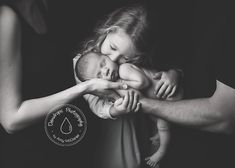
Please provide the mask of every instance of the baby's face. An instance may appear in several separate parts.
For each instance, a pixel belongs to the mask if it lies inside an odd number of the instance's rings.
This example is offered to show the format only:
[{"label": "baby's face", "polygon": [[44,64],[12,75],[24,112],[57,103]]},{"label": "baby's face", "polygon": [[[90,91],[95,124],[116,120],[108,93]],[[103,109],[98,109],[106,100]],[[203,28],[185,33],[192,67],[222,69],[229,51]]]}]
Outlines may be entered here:
[{"label": "baby's face", "polygon": [[99,78],[111,81],[115,81],[117,80],[119,75],[118,74],[118,66],[115,62],[111,61],[111,59],[107,56],[103,55],[99,55],[95,53],[90,53],[91,55],[89,61],[89,63],[87,69],[87,74],[90,74],[90,78]]}]

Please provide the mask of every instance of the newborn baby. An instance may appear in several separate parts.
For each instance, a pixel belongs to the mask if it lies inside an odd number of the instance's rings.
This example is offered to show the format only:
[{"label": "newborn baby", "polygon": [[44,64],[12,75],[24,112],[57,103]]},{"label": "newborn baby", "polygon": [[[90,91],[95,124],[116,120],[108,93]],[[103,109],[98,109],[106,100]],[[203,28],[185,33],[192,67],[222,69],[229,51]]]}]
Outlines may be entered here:
[{"label": "newborn baby", "polygon": [[[154,91],[157,80],[153,80],[153,75],[158,71],[143,69],[142,67],[141,69],[134,65],[129,63],[125,63],[120,65],[119,66],[108,57],[99,53],[90,51],[81,56],[77,62],[75,68],[75,74],[81,81],[85,81],[94,78],[100,78],[111,81],[120,81],[125,83],[132,88],[141,92],[145,96],[151,98],[156,98]],[[153,167],[158,163],[165,153],[169,139],[169,135],[168,124],[163,120],[152,117],[150,118],[156,123],[158,131],[157,134],[150,138],[157,147],[157,151],[150,157],[146,158],[147,164]],[[174,93],[169,94],[167,100],[171,100]],[[122,91],[117,91],[121,97],[122,95]],[[103,97],[106,98],[108,97]]]}]

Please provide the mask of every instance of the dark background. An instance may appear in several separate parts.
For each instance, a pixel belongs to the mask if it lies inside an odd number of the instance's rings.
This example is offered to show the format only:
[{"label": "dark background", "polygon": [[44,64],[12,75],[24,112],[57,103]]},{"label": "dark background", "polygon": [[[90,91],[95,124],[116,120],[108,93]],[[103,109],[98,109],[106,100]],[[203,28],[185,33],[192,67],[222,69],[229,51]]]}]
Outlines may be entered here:
[{"label": "dark background", "polygon": [[[26,58],[28,64],[24,70],[26,73],[24,83],[25,99],[45,96],[62,90],[75,84],[73,76],[72,63],[72,59],[75,55],[75,52],[81,42],[90,35],[98,20],[115,9],[122,6],[140,1],[128,0],[98,0],[100,1],[89,0],[82,1],[74,0],[64,1],[54,0],[49,1],[49,11],[48,15],[49,33],[41,38],[35,37],[38,41],[35,46],[27,47],[28,54],[33,53],[41,57],[36,57],[30,56]],[[174,65],[184,70],[185,76],[183,84],[185,91],[185,98],[190,98],[205,97],[211,95],[215,88],[213,72],[209,70],[211,60],[200,57],[195,57],[194,48],[194,36],[192,29],[194,18],[195,2],[191,1],[173,1],[145,1],[149,8],[156,31],[154,35],[156,38],[156,56],[154,60],[159,67],[164,68],[168,68],[164,65]],[[83,140],[76,145],[71,147],[60,147],[52,143],[47,137],[44,130],[43,121],[13,135],[9,135],[2,129],[0,132],[0,168],[17,167],[23,168],[34,167],[54,167],[58,168],[67,167],[80,167],[87,168],[96,167],[92,162],[96,144],[99,139],[99,123],[101,119],[97,118],[89,109],[83,98],[80,98],[71,103],[79,107],[85,114],[88,121],[88,130]],[[167,155],[163,161],[161,167],[193,168],[226,167],[231,166],[226,159],[232,157],[228,150],[230,147],[231,142],[223,136],[204,132],[200,132],[192,129],[173,125],[171,144]],[[30,62],[38,63],[36,67],[31,67]],[[42,46],[41,42],[45,42]]]}]

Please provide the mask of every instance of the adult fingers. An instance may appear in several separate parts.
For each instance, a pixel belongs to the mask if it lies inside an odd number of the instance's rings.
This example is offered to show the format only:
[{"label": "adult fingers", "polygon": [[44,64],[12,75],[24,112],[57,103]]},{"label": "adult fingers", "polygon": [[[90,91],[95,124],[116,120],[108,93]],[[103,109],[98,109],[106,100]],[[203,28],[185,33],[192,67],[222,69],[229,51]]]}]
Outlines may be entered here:
[{"label": "adult fingers", "polygon": [[167,89],[168,85],[164,84],[164,86],[163,84],[157,94],[157,98],[161,98],[166,89]]},{"label": "adult fingers", "polygon": [[134,99],[134,92],[135,91],[131,90],[129,92],[129,100],[127,108],[129,112],[132,111],[132,106]]},{"label": "adult fingers", "polygon": [[172,91],[173,87],[172,86],[168,86],[163,95],[162,96],[163,99],[167,98],[168,94]]},{"label": "adult fingers", "polygon": [[168,98],[174,95],[176,91],[177,87],[178,86],[174,86],[172,90],[168,96],[167,95]]},{"label": "adult fingers", "polygon": [[118,106],[122,104],[123,100],[123,98],[121,98],[117,99],[114,103],[116,103],[114,104]]},{"label": "adult fingers", "polygon": [[132,106],[131,110],[134,111],[136,109],[138,101],[139,101],[139,96],[135,91],[134,94]]},{"label": "adult fingers", "polygon": [[128,90],[125,94],[122,104],[124,108],[127,108],[129,103],[129,92]]},{"label": "adult fingers", "polygon": [[157,95],[161,87],[164,83],[163,81],[160,81],[156,83],[154,94]]},{"label": "adult fingers", "polygon": [[137,105],[134,111],[134,112],[138,112],[141,107],[141,103],[137,103]]}]

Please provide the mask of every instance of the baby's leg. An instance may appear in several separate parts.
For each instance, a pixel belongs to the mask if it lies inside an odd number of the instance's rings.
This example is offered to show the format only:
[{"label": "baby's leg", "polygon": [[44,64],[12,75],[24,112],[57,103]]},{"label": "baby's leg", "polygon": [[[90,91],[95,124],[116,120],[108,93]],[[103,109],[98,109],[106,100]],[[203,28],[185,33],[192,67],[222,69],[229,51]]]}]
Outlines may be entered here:
[{"label": "baby's leg", "polygon": [[150,137],[150,141],[151,141],[153,146],[155,147],[153,147],[154,149],[152,150],[157,151],[160,145],[160,137],[159,136],[157,124],[158,122],[157,123],[158,118],[154,116],[150,116],[150,119],[153,121],[154,125],[153,135],[154,136]]},{"label": "baby's leg", "polygon": [[160,166],[159,165],[158,162],[162,159],[166,152],[169,141],[170,136],[169,132],[169,128],[168,123],[161,119],[157,119],[157,124],[158,132],[160,140],[160,147],[158,149],[154,154],[147,158],[146,159],[148,165],[155,168]]}]

